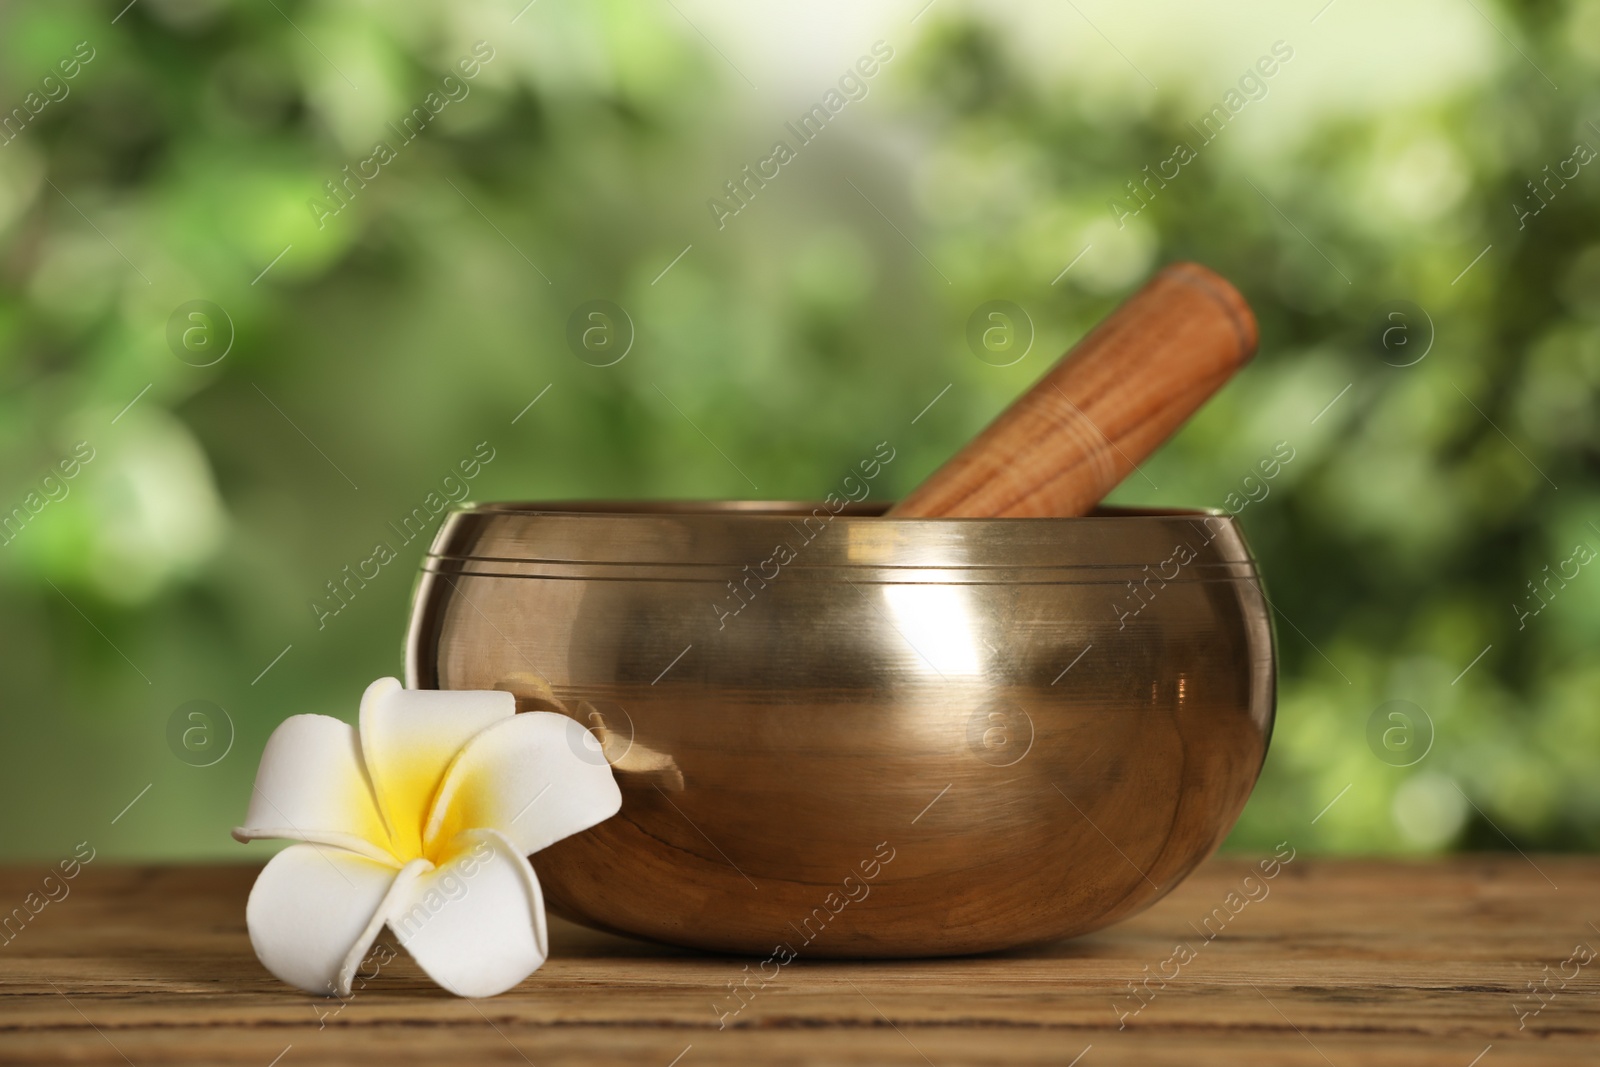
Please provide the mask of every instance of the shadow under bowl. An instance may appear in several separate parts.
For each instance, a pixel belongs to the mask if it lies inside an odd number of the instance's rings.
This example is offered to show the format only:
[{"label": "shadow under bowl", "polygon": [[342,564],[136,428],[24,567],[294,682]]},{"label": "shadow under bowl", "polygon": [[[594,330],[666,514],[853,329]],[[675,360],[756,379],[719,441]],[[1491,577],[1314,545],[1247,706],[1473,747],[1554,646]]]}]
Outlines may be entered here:
[{"label": "shadow under bowl", "polygon": [[1217,512],[1110,509],[1071,519],[890,519],[876,506],[739,503],[493,503],[450,515],[425,562],[407,641],[407,685],[421,688],[510,690],[523,710],[558,710],[585,723],[595,744],[579,756],[611,763],[624,798],[619,815],[532,858],[552,910],[593,927],[690,947],[743,953],[845,957],[937,956],[1003,949],[1085,933],[1141,910],[1167,893],[1222,841],[1254,787],[1270,737],[1275,701],[1274,634],[1254,563],[1234,520]]}]

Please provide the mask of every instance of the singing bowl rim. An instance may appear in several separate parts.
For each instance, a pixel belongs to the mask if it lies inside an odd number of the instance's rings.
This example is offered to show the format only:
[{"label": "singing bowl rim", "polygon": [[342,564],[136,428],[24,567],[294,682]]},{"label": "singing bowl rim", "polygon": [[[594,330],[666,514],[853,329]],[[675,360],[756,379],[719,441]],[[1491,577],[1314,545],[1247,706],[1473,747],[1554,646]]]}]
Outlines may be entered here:
[{"label": "singing bowl rim", "polygon": [[[824,502],[807,500],[666,498],[564,500],[466,501],[455,510],[459,513],[659,517],[663,516],[730,515],[752,518],[780,518],[824,506]],[[959,524],[991,523],[1004,524],[1083,523],[1087,521],[1205,516],[1231,517],[1224,509],[1212,507],[1175,507],[1140,505],[1098,505],[1088,516],[965,517],[949,516],[885,516],[885,512],[895,505],[895,500],[849,502],[836,516],[855,518],[881,518],[883,522],[922,524],[954,523]]]},{"label": "singing bowl rim", "polygon": [[823,502],[736,500],[714,501],[684,500],[498,501],[464,505],[443,522],[423,564],[426,570],[504,563],[627,565],[632,568],[673,567],[738,568],[762,560],[779,540],[800,546],[785,570],[811,571],[849,569],[910,572],[932,569],[1005,580],[1005,569],[1074,573],[1078,579],[1126,580],[1125,570],[1162,562],[1179,542],[1201,542],[1188,580],[1257,579],[1255,562],[1234,516],[1215,508],[1102,507],[1082,517],[887,517],[890,501],[850,504],[833,511]]}]

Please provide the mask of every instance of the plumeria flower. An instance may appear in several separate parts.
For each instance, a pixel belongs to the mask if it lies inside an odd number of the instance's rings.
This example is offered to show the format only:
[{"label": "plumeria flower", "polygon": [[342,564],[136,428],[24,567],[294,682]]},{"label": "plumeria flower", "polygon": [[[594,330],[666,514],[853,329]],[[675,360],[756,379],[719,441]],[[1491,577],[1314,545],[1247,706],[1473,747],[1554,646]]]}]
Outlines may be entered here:
[{"label": "plumeria flower", "polygon": [[461,996],[491,996],[513,987],[539,967],[548,955],[542,891],[526,856],[616,814],[622,801],[610,767],[592,755],[596,747],[582,724],[553,712],[517,713],[509,692],[405,690],[395,678],[370,684],[361,700],[358,729],[329,716],[302,713],[285,720],[267,740],[244,825],[233,832],[238,841],[278,837],[298,841],[272,858],[259,875],[247,903],[247,927],[257,956],[276,977],[310,992],[348,997],[356,970],[386,923],[428,976]]}]

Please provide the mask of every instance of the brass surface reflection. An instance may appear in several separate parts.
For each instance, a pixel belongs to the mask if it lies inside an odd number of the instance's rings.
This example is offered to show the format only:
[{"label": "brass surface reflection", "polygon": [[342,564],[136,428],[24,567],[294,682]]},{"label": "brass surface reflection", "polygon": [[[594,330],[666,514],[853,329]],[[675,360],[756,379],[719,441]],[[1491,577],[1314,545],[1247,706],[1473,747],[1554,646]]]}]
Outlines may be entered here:
[{"label": "brass surface reflection", "polygon": [[619,815],[532,858],[551,907],[582,923],[681,945],[768,955],[781,943],[807,956],[928,956],[1000,949],[1087,932],[1148,906],[1180,881],[1230,830],[1259,773],[1272,727],[1275,671],[1271,619],[1250,554],[1233,520],[1211,512],[1107,511],[1079,519],[885,519],[860,506],[807,525],[813,504],[490,504],[450,516],[422,570],[406,652],[410,686],[509,689],[522,710],[558,710],[586,724],[595,743],[583,756],[611,763],[625,798]]}]

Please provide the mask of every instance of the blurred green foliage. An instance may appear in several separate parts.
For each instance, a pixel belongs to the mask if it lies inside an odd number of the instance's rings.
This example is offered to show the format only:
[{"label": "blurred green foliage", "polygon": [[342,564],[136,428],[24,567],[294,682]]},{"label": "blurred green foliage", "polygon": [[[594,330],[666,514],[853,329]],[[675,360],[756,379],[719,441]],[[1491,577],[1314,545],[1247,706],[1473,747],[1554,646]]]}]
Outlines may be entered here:
[{"label": "blurred green foliage", "polygon": [[[1600,9],[1577,0],[1509,5],[1238,5],[1201,14],[1181,5],[906,9],[795,37],[732,4],[186,0],[0,6],[0,323],[0,506],[28,510],[0,547],[4,857],[51,857],[86,837],[111,856],[243,856],[228,843],[267,733],[286,715],[311,709],[348,717],[368,680],[397,671],[419,538],[321,629],[309,604],[485,441],[496,455],[470,486],[475,499],[654,496],[820,498],[872,443],[891,436],[900,452],[885,489],[901,494],[974,433],[1161,261],[1194,257],[1234,279],[1259,311],[1260,358],[1113,498],[1127,502],[1237,506],[1254,543],[1280,614],[1280,720],[1264,778],[1232,842],[1340,851],[1600,845],[1600,575],[1587,568],[1534,603],[1529,586],[1600,538],[1595,391],[1600,372],[1600,167],[1529,191],[1600,137]],[[848,108],[720,229],[706,204],[881,38],[895,53]],[[638,333],[626,360],[604,369],[576,359],[564,339],[572,309],[597,298],[624,306]],[[237,729],[231,752],[209,768],[184,765],[167,747],[172,711],[197,698],[224,706]],[[967,317],[991,298],[1021,304],[1038,333],[1026,359],[996,368],[967,349]],[[1433,740],[1413,766],[1374,755],[1368,719],[1391,699],[1425,710]],[[225,357],[170,347],[169,319],[196,299],[222,307],[227,320],[177,318]],[[326,192],[383,139],[395,154],[333,214]],[[1209,144],[1188,127],[1243,84],[1246,103]],[[1195,150],[1172,180],[1128,192],[1182,142]],[[1296,457],[1268,483],[1246,480],[1281,441]],[[1240,81],[1281,40],[1294,52],[1270,77]],[[443,82],[480,40],[493,52],[472,77]],[[409,141],[390,128],[422,105],[428,126]],[[80,441],[94,457],[63,477]]]}]

